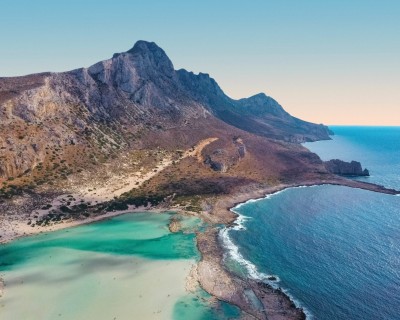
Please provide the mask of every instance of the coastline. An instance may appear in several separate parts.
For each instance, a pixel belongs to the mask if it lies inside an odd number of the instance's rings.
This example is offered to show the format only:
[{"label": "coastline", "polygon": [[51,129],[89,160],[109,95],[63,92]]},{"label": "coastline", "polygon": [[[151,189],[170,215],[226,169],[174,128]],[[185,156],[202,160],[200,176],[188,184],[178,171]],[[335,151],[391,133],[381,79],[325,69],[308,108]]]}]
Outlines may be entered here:
[{"label": "coastline", "polygon": [[[307,319],[306,311],[296,305],[295,300],[281,289],[277,289],[270,285],[255,279],[243,279],[229,271],[224,265],[224,257],[226,250],[219,236],[220,229],[214,227],[210,229],[203,235],[198,235],[198,247],[202,257],[198,267],[200,285],[211,294],[219,299],[236,305],[243,311],[257,319]],[[299,183],[282,184],[264,188],[254,188],[220,198],[212,209],[212,213],[222,219],[221,223],[225,224],[227,228],[237,225],[237,220],[240,216],[232,209],[245,202],[261,199],[289,188],[304,187],[329,184],[362,189],[392,195],[400,195],[399,191],[368,183],[337,177],[336,179],[303,181]],[[249,292],[252,292],[253,298],[249,297]]]},{"label": "coastline", "polygon": [[175,208],[167,209],[159,209],[152,207],[144,207],[136,208],[132,206],[126,210],[113,211],[109,211],[101,215],[87,218],[80,220],[73,220],[65,222],[61,222],[53,225],[47,226],[37,226],[33,229],[23,221],[12,221],[17,223],[15,227],[13,234],[3,234],[0,240],[0,245],[22,238],[36,235],[42,233],[46,233],[69,228],[77,227],[77,226],[89,224],[112,218],[117,216],[126,214],[131,213],[150,212],[157,213],[161,213],[169,211],[176,211],[177,213],[181,213],[179,209],[173,209]]},{"label": "coastline", "polygon": [[[306,314],[303,309],[296,306],[294,300],[283,291],[259,280],[250,278],[244,279],[227,270],[224,264],[224,256],[226,251],[219,234],[221,229],[216,225],[223,224],[228,228],[237,225],[236,219],[240,216],[232,210],[236,206],[250,200],[260,199],[288,188],[329,184],[364,189],[376,192],[398,195],[400,192],[372,184],[338,177],[334,179],[321,180],[321,179],[283,184],[262,188],[258,186],[248,186],[243,188],[239,192],[218,197],[208,214],[204,211],[198,215],[202,220],[212,223],[205,232],[196,234],[197,245],[201,258],[197,266],[197,280],[203,289],[218,299],[237,306],[242,310],[244,319],[268,319],[272,320],[285,319],[306,319]],[[28,236],[43,232],[48,232],[103,220],[127,213],[142,212],[159,212],[173,211],[188,215],[188,213],[176,207],[159,208],[151,207],[131,208],[121,211],[108,212],[103,215],[80,220],[65,222],[51,226],[43,227],[20,234],[9,235],[9,237],[1,239],[0,243],[5,243],[20,237]],[[26,229],[30,227],[25,222]]]},{"label": "coastline", "polygon": [[[0,244],[9,242],[20,237],[32,235],[43,232],[48,232],[76,226],[83,224],[90,223],[110,218],[119,215],[132,212],[150,211],[159,212],[173,210],[177,212],[181,212],[180,208],[164,208],[161,210],[153,206],[139,207],[128,205],[128,209],[124,210],[108,211],[101,215],[79,220],[73,220],[54,224],[50,226],[40,226],[36,225],[34,229],[21,217],[17,217],[15,220],[7,221],[3,217],[0,221]],[[84,202],[94,202],[98,204],[106,202],[116,197],[120,197],[124,193],[132,189],[136,189],[168,167],[173,163],[172,159],[168,157],[160,162],[157,167],[145,174],[141,174],[141,172],[135,172],[128,176],[123,181],[119,181],[119,176],[112,181],[108,181],[103,187],[99,188],[92,186],[88,187],[69,193],[73,199],[70,205],[75,205]],[[200,141],[191,149],[184,152],[179,161],[188,157],[200,157],[202,150],[209,144],[219,139],[217,138],[208,138]],[[63,198],[68,196],[68,193],[64,193],[52,199],[50,208],[44,209],[35,208],[31,211],[39,216],[43,216],[50,213],[51,208],[56,208],[63,205]],[[28,216],[24,218],[30,219]]]}]

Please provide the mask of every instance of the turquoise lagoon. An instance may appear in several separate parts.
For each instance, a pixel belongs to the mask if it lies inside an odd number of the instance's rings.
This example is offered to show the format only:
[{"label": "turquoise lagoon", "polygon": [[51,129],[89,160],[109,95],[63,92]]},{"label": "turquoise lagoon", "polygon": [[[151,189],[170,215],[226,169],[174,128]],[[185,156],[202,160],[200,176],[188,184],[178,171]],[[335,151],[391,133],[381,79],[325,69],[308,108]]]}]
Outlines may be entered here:
[{"label": "turquoise lagoon", "polygon": [[0,300],[0,320],[35,319],[41,320],[52,319],[213,319],[235,318],[239,316],[238,310],[233,306],[210,299],[210,295],[199,289],[193,293],[185,291],[186,278],[199,256],[195,242],[195,231],[202,227],[198,218],[181,217],[184,231],[176,233],[169,233],[168,224],[174,213],[136,213],[122,215],[111,219],[77,227],[19,239],[7,244],[0,246],[0,273],[5,283],[5,294]]}]

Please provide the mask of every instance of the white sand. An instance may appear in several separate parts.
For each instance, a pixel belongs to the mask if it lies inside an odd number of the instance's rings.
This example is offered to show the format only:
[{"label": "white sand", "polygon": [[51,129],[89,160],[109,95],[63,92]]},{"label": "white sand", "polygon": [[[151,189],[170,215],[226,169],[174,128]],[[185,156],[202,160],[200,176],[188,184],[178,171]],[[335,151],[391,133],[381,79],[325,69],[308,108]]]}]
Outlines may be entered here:
[{"label": "white sand", "polygon": [[63,319],[80,320],[94,319],[98,320],[121,319],[172,319],[173,308],[178,299],[187,294],[185,290],[186,278],[195,262],[194,260],[148,260],[130,256],[124,257],[66,249],[56,248],[52,254],[52,258],[57,262],[50,263],[32,262],[22,270],[5,272],[5,294],[0,301],[0,320],[20,319],[45,320]]},{"label": "white sand", "polygon": [[[172,160],[167,157],[160,162],[157,167],[145,174],[139,172],[135,172],[130,175],[122,177],[116,176],[106,183],[104,187],[97,189],[90,187],[84,187],[78,192],[72,194],[75,200],[70,205],[80,204],[81,202],[100,203],[110,200],[121,195],[126,192],[139,187],[146,181],[150,179],[172,164]],[[146,209],[142,208],[135,210],[130,206],[129,210],[114,212],[110,212],[100,216],[77,221],[68,221],[50,226],[38,226],[32,227],[27,224],[27,217],[16,216],[5,218],[0,217],[0,243],[5,243],[22,236],[26,236],[44,232],[53,231],[100,220],[129,212],[140,211],[142,212]],[[195,157],[202,162],[201,152],[207,145],[219,139],[217,138],[209,138],[200,141],[194,148],[185,151],[179,161],[187,157]],[[34,211],[34,214],[41,216],[48,214],[50,210],[54,209],[62,205],[62,199],[67,197],[67,193],[54,199],[51,204],[51,209],[45,210],[39,209]]]}]

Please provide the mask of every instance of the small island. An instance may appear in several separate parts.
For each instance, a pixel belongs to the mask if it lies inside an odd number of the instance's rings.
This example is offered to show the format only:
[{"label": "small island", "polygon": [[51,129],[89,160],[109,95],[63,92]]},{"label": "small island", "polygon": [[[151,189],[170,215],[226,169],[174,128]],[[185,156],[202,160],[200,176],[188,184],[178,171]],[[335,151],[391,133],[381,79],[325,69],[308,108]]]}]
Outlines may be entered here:
[{"label": "small island", "polygon": [[325,166],[330,173],[346,176],[368,176],[370,175],[368,169],[362,169],[361,163],[357,161],[354,161],[348,162],[337,159],[333,159],[325,162]]}]

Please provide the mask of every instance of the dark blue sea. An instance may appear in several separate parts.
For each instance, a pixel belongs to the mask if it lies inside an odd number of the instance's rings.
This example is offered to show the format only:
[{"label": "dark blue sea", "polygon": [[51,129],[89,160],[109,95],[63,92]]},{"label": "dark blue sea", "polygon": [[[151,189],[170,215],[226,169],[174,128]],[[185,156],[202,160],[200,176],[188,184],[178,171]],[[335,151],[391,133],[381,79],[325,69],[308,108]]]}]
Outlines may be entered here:
[{"label": "dark blue sea", "polygon": [[[250,201],[233,209],[240,214],[238,227],[221,230],[221,237],[229,250],[226,259],[227,266],[236,272],[264,280],[270,275],[276,276],[279,281],[270,283],[285,290],[306,312],[310,319],[361,319],[366,320],[387,319],[393,320],[400,319],[400,197],[375,193],[363,190],[330,185],[307,187],[291,188],[257,201]],[[364,167],[370,169],[371,177],[360,179],[400,190],[400,127],[331,127],[335,133],[333,140],[312,143],[304,145],[325,160],[335,158],[361,161]]]}]

